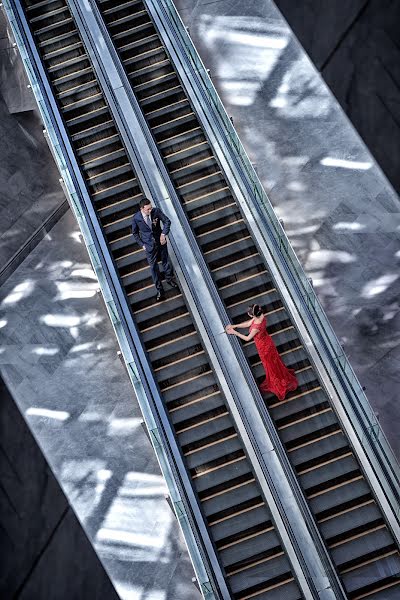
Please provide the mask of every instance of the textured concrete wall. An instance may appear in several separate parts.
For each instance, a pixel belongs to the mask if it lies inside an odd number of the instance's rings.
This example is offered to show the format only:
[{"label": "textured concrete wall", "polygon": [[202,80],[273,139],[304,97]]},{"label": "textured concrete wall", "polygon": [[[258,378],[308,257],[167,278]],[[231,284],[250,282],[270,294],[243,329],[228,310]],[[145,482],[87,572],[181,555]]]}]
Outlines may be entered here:
[{"label": "textured concrete wall", "polygon": [[81,527],[4,383],[0,377],[0,597],[4,600],[16,599],[27,600],[79,600],[84,598],[113,600],[119,598],[96,554]]},{"label": "textured concrete wall", "polygon": [[298,2],[291,0],[274,0],[276,4],[331,89],[362,138],[398,193],[400,192],[400,170],[398,166],[398,152],[400,145],[400,47],[399,41],[400,21],[400,2],[396,0],[305,0]]}]

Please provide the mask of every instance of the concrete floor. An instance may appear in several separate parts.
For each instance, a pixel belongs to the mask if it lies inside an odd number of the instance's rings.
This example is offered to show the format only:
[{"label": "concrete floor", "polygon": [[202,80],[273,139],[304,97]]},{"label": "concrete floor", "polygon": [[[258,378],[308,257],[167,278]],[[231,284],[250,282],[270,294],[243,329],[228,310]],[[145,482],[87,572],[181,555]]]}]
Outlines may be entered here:
[{"label": "concrete floor", "polygon": [[400,201],[315,69],[271,0],[218,0],[175,0],[182,18],[207,68],[211,70],[212,79],[237,130],[279,217],[283,219],[288,236],[308,275],[312,277],[316,291],[370,401],[396,454],[400,458],[400,413],[398,401],[400,378]]},{"label": "concrete floor", "polygon": [[190,580],[194,574],[178,524],[164,496],[167,491],[152,448],[142,428],[140,411],[127,375],[117,355],[117,343],[102,299],[96,291],[98,285],[73,215],[69,211],[0,289],[0,370],[3,377],[74,510],[85,529],[121,598],[127,600],[196,600],[201,596]]}]

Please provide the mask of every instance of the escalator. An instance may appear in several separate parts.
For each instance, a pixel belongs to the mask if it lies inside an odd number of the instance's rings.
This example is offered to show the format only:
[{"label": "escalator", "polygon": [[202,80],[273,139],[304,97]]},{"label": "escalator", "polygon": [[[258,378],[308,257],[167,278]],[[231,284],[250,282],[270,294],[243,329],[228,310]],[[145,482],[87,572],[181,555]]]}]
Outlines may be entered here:
[{"label": "escalator", "polygon": [[[157,303],[148,265],[143,251],[134,244],[130,231],[130,221],[143,195],[137,176],[134,172],[85,48],[65,0],[27,1],[22,2],[26,17],[88,190],[92,203],[106,239],[161,394],[172,424],[192,483],[232,597],[238,600],[254,598],[261,600],[299,600],[302,596],[272,520],[271,515],[244,449],[243,444],[216,379],[185,299],[179,289],[169,289],[163,302]],[[216,240],[210,240],[210,255],[223,262],[223,254],[218,255]],[[226,288],[226,294],[239,309],[240,299]],[[136,89],[148,89],[143,80]],[[281,307],[276,292],[270,292],[276,295],[276,308]],[[130,8],[138,3],[128,2]]]},{"label": "escalator", "polygon": [[[400,595],[400,563],[399,550],[352,448],[285,307],[282,295],[275,285],[264,258],[259,252],[244,217],[210,145],[143,0],[96,0],[99,9],[168,172],[231,321],[237,323],[245,318],[248,304],[255,302],[264,306],[268,322],[268,329],[285,363],[296,371],[300,387],[281,403],[271,396],[265,398],[276,428],[321,534],[349,598],[356,600],[363,598],[393,600]],[[132,211],[128,210],[124,219],[120,214],[111,215],[108,225],[121,242],[129,235],[129,224]],[[189,412],[182,423],[196,435],[216,414],[213,408],[193,417]],[[263,370],[254,343],[247,343],[243,348],[257,382],[263,379]],[[136,266],[123,258],[119,265],[122,276],[127,281],[137,276]],[[234,492],[236,506],[240,506],[241,497],[239,489]],[[182,425],[175,421],[176,431],[182,431]],[[181,354],[169,357],[173,363]]]}]

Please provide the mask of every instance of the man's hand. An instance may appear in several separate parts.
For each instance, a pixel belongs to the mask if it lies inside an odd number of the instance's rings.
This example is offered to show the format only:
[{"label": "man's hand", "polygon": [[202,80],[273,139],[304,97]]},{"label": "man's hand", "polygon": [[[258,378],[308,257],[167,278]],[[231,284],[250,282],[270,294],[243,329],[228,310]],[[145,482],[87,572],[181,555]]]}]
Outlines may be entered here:
[{"label": "man's hand", "polygon": [[160,243],[161,245],[165,245],[167,241],[165,234],[162,233],[160,236]]}]

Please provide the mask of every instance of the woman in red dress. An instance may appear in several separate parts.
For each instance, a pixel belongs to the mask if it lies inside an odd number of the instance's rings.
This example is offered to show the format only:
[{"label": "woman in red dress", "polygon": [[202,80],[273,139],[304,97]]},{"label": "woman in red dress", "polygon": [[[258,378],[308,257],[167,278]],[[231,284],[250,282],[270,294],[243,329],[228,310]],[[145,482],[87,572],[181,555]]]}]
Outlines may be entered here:
[{"label": "woman in red dress", "polygon": [[[258,304],[254,304],[249,307],[248,313],[250,320],[234,325],[228,325],[226,328],[226,333],[235,335],[246,342],[254,339],[260,358],[265,370],[266,377],[260,386],[260,390],[265,393],[270,391],[277,396],[280,401],[284,400],[288,392],[294,390],[299,386],[293,369],[288,369],[282,361],[272,339],[267,332],[266,325],[266,318],[261,308]],[[246,336],[236,331],[236,329],[241,329],[249,327],[249,334]]]}]

